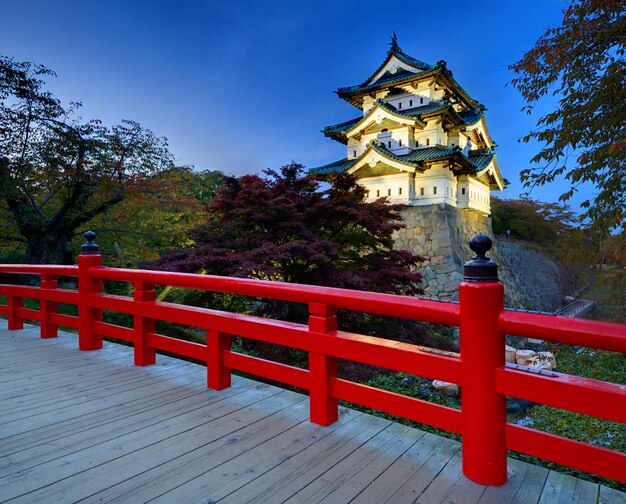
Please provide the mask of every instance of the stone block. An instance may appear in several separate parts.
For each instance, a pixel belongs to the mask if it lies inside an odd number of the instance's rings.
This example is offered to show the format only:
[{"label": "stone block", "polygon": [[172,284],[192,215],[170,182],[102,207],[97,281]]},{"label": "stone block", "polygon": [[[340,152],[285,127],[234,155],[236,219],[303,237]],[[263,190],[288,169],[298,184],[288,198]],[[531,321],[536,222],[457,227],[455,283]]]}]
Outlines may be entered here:
[{"label": "stone block", "polygon": [[545,369],[550,370],[556,368],[556,361],[555,357],[553,353],[548,351],[537,352],[536,356],[531,362],[531,366],[541,369]]},{"label": "stone block", "polygon": [[449,239],[449,234],[447,230],[442,230],[444,231],[439,230],[435,232],[434,232],[432,236],[433,238],[444,239]]},{"label": "stone block", "polygon": [[[436,272],[439,273],[449,273],[454,272],[456,271],[456,267],[454,263],[449,263],[445,264],[438,264],[436,267]],[[442,257],[443,259],[443,256],[439,256],[437,257]]]},{"label": "stone block", "polygon": [[459,282],[457,281],[452,281],[454,282],[449,282],[445,284],[443,288],[445,292],[453,292],[457,290],[459,285]]},{"label": "stone block", "polygon": [[431,264],[442,264],[444,261],[444,256],[433,256],[431,259]]},{"label": "stone block", "polygon": [[505,345],[505,361],[511,363],[516,363],[516,349],[507,345]]},{"label": "stone block", "polygon": [[535,351],[529,350],[516,350],[516,363],[520,365],[529,366],[531,362],[535,359],[537,355]]},{"label": "stone block", "polygon": [[445,395],[451,397],[455,397],[459,396],[459,386],[455,384],[442,381],[438,380],[434,380],[432,383],[433,388],[434,388]]}]

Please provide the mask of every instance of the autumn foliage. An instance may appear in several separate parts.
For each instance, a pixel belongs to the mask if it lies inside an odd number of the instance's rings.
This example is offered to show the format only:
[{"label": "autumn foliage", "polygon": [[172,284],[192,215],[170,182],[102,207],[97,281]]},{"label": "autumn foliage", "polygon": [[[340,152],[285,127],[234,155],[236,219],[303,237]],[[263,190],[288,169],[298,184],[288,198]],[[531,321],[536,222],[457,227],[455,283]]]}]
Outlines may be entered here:
[{"label": "autumn foliage", "polygon": [[619,229],[626,231],[626,124],[626,3],[622,0],[573,0],[566,8],[561,26],[549,28],[521,60],[510,66],[517,76],[510,83],[520,91],[527,104],[523,110],[532,114],[540,102],[550,95],[556,98],[556,107],[537,119],[537,127],[522,138],[523,142],[538,141],[540,150],[531,160],[534,166],[521,171],[520,177],[527,188],[565,179],[561,201],[567,201],[577,191],[584,191],[588,196],[581,205],[585,209],[585,215],[594,225],[608,231]]},{"label": "autumn foliage", "polygon": [[383,199],[367,204],[363,188],[347,173],[337,173],[324,182],[314,175],[304,174],[303,166],[293,163],[281,168],[279,172],[266,169],[265,176],[247,175],[240,178],[226,177],[223,186],[208,206],[205,220],[192,234],[193,246],[168,252],[162,259],[146,266],[170,271],[195,272],[395,293],[416,294],[421,292],[417,284],[422,278],[410,269],[423,259],[408,252],[394,249],[393,232],[403,227],[397,207],[386,203]]}]

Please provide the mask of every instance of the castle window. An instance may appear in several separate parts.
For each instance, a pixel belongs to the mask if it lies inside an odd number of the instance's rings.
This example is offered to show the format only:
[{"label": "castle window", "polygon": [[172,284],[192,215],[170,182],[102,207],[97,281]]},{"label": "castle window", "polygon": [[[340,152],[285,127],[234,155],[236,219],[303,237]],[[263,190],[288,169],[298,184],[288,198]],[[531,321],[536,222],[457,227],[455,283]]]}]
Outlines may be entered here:
[{"label": "castle window", "polygon": [[402,141],[400,138],[399,142],[399,146],[402,146]]},{"label": "castle window", "polygon": [[411,99],[409,102],[409,103],[410,108],[413,104],[413,102]]},{"label": "castle window", "polygon": [[366,192],[366,198],[369,198],[370,196],[370,192],[368,189]]},{"label": "castle window", "polygon": [[402,187],[399,187],[398,190],[398,195],[402,195]]},{"label": "castle window", "polygon": [[377,190],[376,193],[376,197],[380,197],[380,190]]},{"label": "castle window", "polygon": [[420,195],[423,196],[424,194],[424,189],[422,186],[420,189]]},{"label": "castle window", "polygon": [[433,189],[433,194],[436,195],[437,193],[437,186],[434,186]]},{"label": "castle window", "polygon": [[391,148],[391,141],[388,141],[388,147]]},{"label": "castle window", "polygon": [[466,189],[464,188],[461,189],[461,194],[464,195],[466,194]]},{"label": "castle window", "polygon": [[401,109],[402,107],[402,102],[399,102],[398,104],[398,108]]},{"label": "castle window", "polygon": [[426,144],[427,146],[430,145],[430,140],[428,137],[426,140]]},{"label": "castle window", "polygon": [[388,131],[388,130],[387,128],[383,128],[381,131],[381,133],[384,133]]},{"label": "castle window", "polygon": [[420,104],[423,104],[424,103],[424,99],[422,96],[420,99]]},{"label": "castle window", "polygon": [[391,196],[391,188],[388,188],[387,193],[388,196]]},{"label": "castle window", "polygon": [[353,157],[356,157],[357,156],[357,152],[355,149],[353,152]]}]

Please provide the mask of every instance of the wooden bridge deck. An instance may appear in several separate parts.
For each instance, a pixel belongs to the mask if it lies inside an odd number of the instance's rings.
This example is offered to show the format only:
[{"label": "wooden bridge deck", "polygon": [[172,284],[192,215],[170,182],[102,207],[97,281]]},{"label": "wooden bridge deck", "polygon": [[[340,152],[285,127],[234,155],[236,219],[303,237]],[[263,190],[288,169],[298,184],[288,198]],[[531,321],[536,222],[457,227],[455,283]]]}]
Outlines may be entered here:
[{"label": "wooden bridge deck", "polygon": [[252,503],[410,503],[565,503],[626,503],[626,494],[511,459],[509,481],[504,487],[490,488],[472,483],[461,475],[460,443],[344,408],[337,423],[323,428],[308,421],[308,397],[235,376],[232,389],[212,391],[205,387],[205,367],[159,355],[156,365],[138,369],[132,362],[132,348],[106,343],[102,351],[78,352],[76,336],[63,333],[56,339],[40,340],[37,327],[28,327],[21,331],[6,331],[6,320],[0,320],[0,502],[22,503],[77,502]]}]

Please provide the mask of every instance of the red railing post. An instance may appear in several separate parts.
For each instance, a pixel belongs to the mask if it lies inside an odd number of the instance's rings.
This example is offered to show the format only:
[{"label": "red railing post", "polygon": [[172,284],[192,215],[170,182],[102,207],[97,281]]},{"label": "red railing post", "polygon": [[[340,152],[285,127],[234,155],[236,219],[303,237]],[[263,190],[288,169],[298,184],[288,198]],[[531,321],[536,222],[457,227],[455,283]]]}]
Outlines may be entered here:
[{"label": "red railing post", "polygon": [[231,350],[231,335],[211,330],[207,330],[206,334],[207,356],[207,387],[218,391],[231,386],[231,369],[225,366],[224,361],[224,356],[226,352]]},{"label": "red railing post", "polygon": [[102,348],[102,335],[95,333],[95,322],[102,320],[102,311],[89,305],[87,297],[91,294],[102,293],[102,281],[92,277],[89,273],[90,267],[102,266],[102,258],[100,254],[98,245],[93,242],[96,235],[91,230],[84,234],[87,243],[83,244],[81,248],[81,253],[78,259],[78,267],[79,271],[78,280],[79,301],[78,304],[79,326],[79,349],[85,351],[98,349]]},{"label": "red railing post", "polygon": [[[144,366],[156,363],[156,350],[148,345],[147,339],[149,333],[155,333],[155,320],[150,318],[143,317],[142,315],[134,315],[134,363],[138,366]],[[156,299],[155,285],[150,283],[142,282],[134,282],[134,301],[139,303],[148,302],[154,302]]]},{"label": "red railing post", "polygon": [[[337,378],[337,359],[321,353],[309,352],[309,369],[311,377],[310,402],[310,421],[325,426],[338,420],[338,400],[331,395],[330,384],[332,379]],[[313,333],[332,334],[337,332],[336,308],[324,304],[310,303],[309,331]]]},{"label": "red railing post", "polygon": [[[40,334],[41,338],[52,338],[57,337],[58,330],[58,326],[51,321],[51,316],[57,312],[57,303],[40,298]],[[58,281],[56,275],[42,273],[40,279],[40,288],[44,290],[49,289],[56,289],[58,286]]]},{"label": "red railing post", "polygon": [[461,397],[463,423],[462,434],[463,474],[474,482],[485,485],[498,486],[507,482],[506,433],[506,397],[496,392],[496,369],[505,365],[505,345],[504,336],[497,328],[498,316],[503,307],[504,288],[497,278],[497,266],[484,255],[491,247],[491,241],[486,235],[476,235],[470,242],[470,246],[478,255],[465,264],[465,281],[459,285],[460,313],[460,349],[464,372]]},{"label": "red railing post", "polygon": [[8,306],[8,330],[18,330],[23,329],[24,325],[24,320],[18,314],[18,310],[23,307],[23,298],[17,296],[9,295],[7,300]]}]

